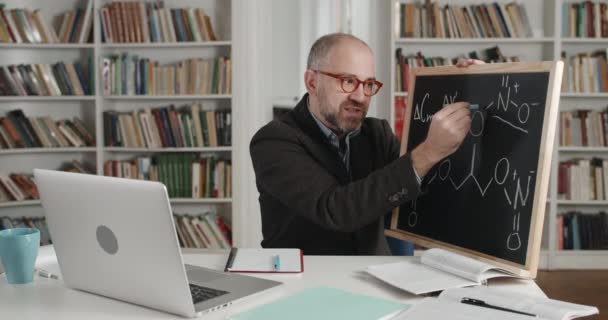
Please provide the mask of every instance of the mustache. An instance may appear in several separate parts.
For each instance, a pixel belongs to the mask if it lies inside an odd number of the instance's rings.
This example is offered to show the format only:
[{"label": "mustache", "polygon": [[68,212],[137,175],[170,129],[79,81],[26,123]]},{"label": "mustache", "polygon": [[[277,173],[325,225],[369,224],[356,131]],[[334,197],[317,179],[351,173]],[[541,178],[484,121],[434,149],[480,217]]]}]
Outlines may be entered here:
[{"label": "mustache", "polygon": [[352,107],[360,109],[364,111],[368,108],[367,107],[365,104],[356,102],[354,101],[348,101],[344,102],[339,106],[344,107]]}]

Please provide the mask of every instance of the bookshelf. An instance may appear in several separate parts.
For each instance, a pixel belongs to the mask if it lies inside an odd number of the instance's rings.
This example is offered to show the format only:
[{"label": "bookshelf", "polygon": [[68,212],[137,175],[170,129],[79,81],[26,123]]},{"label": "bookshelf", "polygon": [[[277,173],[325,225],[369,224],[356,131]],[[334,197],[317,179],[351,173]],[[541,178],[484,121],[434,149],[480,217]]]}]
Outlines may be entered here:
[{"label": "bookshelf", "polygon": [[[180,0],[165,2],[166,8],[202,8],[210,18],[218,41],[208,41],[157,43],[102,43],[100,9],[112,1],[104,0],[91,0],[93,12],[93,43],[53,43],[41,44],[19,43],[0,43],[0,61],[5,65],[25,63],[86,62],[90,58],[95,64],[94,71],[95,87],[94,95],[84,96],[0,96],[0,116],[11,110],[20,109],[29,117],[40,116],[50,116],[54,119],[64,119],[76,116],[82,119],[89,131],[94,134],[96,143],[95,147],[65,148],[44,148],[0,149],[0,166],[3,172],[10,173],[14,172],[31,173],[33,168],[58,169],[62,163],[77,159],[95,174],[104,175],[104,162],[111,160],[129,160],[139,156],[153,156],[157,154],[195,154],[200,157],[211,156],[232,160],[233,146],[174,148],[135,148],[107,147],[104,141],[104,130],[103,113],[107,111],[128,112],[170,105],[178,106],[196,103],[201,104],[205,110],[233,110],[233,94],[145,95],[104,95],[100,63],[105,56],[126,53],[159,61],[162,65],[192,58],[206,59],[221,56],[232,58],[233,1],[215,0]],[[233,219],[233,198],[237,188],[233,188],[232,196],[220,198],[170,198],[174,213],[185,214],[197,214],[213,210],[231,226]],[[58,0],[50,2],[36,0],[4,1],[7,9],[19,8],[40,9],[43,17],[50,23],[62,13],[77,8],[86,8],[87,1],[77,0]],[[43,216],[43,210],[38,200],[0,202],[0,217]]]},{"label": "bookshelf", "polygon": [[[563,50],[569,55],[608,48],[608,38],[573,38],[562,34],[563,17],[562,12],[564,4],[579,3],[583,1],[549,0],[538,0],[518,2],[525,5],[534,37],[518,38],[486,38],[452,39],[424,38],[403,38],[394,32],[397,14],[396,4],[407,3],[424,3],[424,1],[404,0],[392,0],[390,11],[390,25],[384,29],[390,32],[390,101],[388,110],[381,114],[387,118],[393,127],[395,126],[395,98],[407,98],[407,92],[396,91],[395,50],[401,47],[404,55],[420,52],[426,56],[437,56],[452,58],[498,45],[505,56],[518,56],[522,61],[559,60]],[[560,213],[575,210],[586,212],[597,212],[608,209],[608,201],[575,201],[558,199],[557,177],[559,161],[580,157],[597,157],[608,160],[608,147],[560,147],[557,138],[554,150],[549,190],[544,225],[540,267],[547,269],[595,269],[608,267],[608,250],[558,250],[557,218]],[[574,110],[583,106],[587,109],[599,110],[607,106],[608,93],[586,93],[562,92],[560,102],[560,110]],[[465,0],[449,1],[439,0],[440,8],[446,4],[455,5],[477,5],[483,3],[491,3],[491,1],[481,1]],[[510,0],[498,0],[498,4],[509,4]]]},{"label": "bookshelf", "polygon": [[229,100],[233,97],[230,95],[191,95],[171,96],[167,95],[149,96],[126,95],[122,96],[118,95],[109,95],[104,97],[105,100],[114,100],[118,101],[123,100],[123,101],[132,100],[147,101],[151,101],[158,100],[156,101],[169,100],[175,101],[182,100]]}]

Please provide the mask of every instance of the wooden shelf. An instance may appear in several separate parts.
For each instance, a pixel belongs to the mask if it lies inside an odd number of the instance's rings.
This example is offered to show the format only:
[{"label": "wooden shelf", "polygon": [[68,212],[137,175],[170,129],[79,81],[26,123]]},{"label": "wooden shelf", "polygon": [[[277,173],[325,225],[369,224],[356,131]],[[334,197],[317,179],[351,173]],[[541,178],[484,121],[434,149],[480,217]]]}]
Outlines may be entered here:
[{"label": "wooden shelf", "polygon": [[608,250],[555,250],[550,258],[551,262],[551,269],[576,269],[580,270],[587,269],[605,269],[608,264]]},{"label": "wooden shelf", "polygon": [[574,146],[562,146],[557,149],[561,152],[608,152],[608,147],[594,147]]},{"label": "wooden shelf", "polygon": [[466,44],[479,43],[483,44],[492,43],[528,43],[532,44],[547,43],[552,43],[556,39],[549,37],[545,37],[541,38],[400,38],[395,40],[395,43],[400,44],[422,43],[423,44],[452,44],[456,43],[461,44]]},{"label": "wooden shelf", "polygon": [[555,255],[568,256],[574,256],[572,255],[579,256],[597,256],[608,255],[608,250],[557,250]]},{"label": "wooden shelf", "polygon": [[203,147],[181,148],[135,148],[113,147],[105,147],[103,151],[118,153],[158,153],[171,152],[175,153],[188,152],[232,152],[232,146],[222,146],[220,147]]},{"label": "wooden shelf", "polygon": [[608,98],[608,93],[576,93],[566,92],[561,94],[562,99],[563,98]]},{"label": "wooden shelf", "polygon": [[[172,198],[170,200],[171,204],[228,204],[232,203],[232,198],[204,198],[200,199],[186,198]],[[35,206],[41,206],[41,200],[29,200],[25,201],[16,201],[0,202],[0,208],[12,207]]]},{"label": "wooden shelf", "polygon": [[96,147],[78,147],[80,148],[72,147],[67,147],[65,148],[24,148],[8,149],[4,149],[0,150],[0,155],[15,154],[23,154],[44,153],[48,153],[52,154],[61,153],[69,153],[92,152],[96,152]]},{"label": "wooden shelf", "polygon": [[53,44],[47,43],[0,43],[0,49],[16,49],[20,50],[25,49],[91,49],[95,47],[94,44],[64,43],[51,43]]},{"label": "wooden shelf", "polygon": [[39,200],[29,200],[25,201],[16,201],[0,202],[0,208],[14,207],[33,206],[37,206],[41,205],[41,201]]},{"label": "wooden shelf", "polygon": [[7,101],[13,102],[14,101],[38,101],[42,102],[57,101],[95,101],[95,96],[0,96],[0,102]]},{"label": "wooden shelf", "polygon": [[225,204],[232,203],[232,198],[177,198],[173,198],[171,199],[170,200],[171,204]]},{"label": "wooden shelf", "polygon": [[144,101],[151,100],[200,100],[207,99],[205,100],[218,99],[231,99],[233,95],[224,95],[212,94],[210,95],[112,95],[104,96],[103,99],[114,100],[140,100]]},{"label": "wooden shelf", "polygon": [[562,38],[562,43],[567,44],[608,44],[608,38]]},{"label": "wooden shelf", "polygon": [[185,48],[208,47],[224,47],[231,46],[232,42],[230,41],[209,41],[205,42],[183,42],[161,43],[160,42],[150,43],[104,43],[100,45],[102,49],[118,49],[141,48]]},{"label": "wooden shelf", "polygon": [[608,201],[604,200],[590,200],[586,201],[580,200],[557,200],[557,204],[561,206],[608,206]]}]

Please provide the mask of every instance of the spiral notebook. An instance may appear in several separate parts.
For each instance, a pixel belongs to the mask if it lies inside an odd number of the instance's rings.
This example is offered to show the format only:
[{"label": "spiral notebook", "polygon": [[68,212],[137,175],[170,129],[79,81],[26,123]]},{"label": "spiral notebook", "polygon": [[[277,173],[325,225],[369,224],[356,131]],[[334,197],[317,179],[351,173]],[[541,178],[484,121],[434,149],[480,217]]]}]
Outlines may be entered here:
[{"label": "spiral notebook", "polygon": [[304,271],[303,254],[301,249],[270,249],[248,248],[232,248],[226,264],[225,271],[236,272],[265,273],[300,273]]}]

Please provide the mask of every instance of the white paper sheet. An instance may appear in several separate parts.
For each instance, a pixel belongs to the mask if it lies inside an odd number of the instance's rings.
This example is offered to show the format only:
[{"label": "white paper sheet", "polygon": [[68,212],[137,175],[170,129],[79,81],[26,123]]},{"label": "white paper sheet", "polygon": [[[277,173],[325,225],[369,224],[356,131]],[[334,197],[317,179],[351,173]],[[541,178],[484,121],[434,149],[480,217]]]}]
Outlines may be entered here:
[{"label": "white paper sheet", "polygon": [[375,277],[389,284],[401,289],[417,295],[442,290],[448,288],[455,288],[478,285],[479,283],[474,282],[422,264],[419,259],[412,259],[406,261],[380,265],[370,266],[365,270]]},{"label": "white paper sheet", "polygon": [[595,307],[570,303],[563,301],[534,296],[527,295],[519,293],[515,294],[511,292],[497,288],[487,287],[477,287],[473,288],[459,288],[447,290],[442,293],[439,298],[443,300],[449,300],[454,302],[458,302],[464,297],[481,300],[493,305],[505,308],[513,309],[537,315],[549,319],[562,320],[591,315],[598,313],[598,309]]},{"label": "white paper sheet", "polygon": [[472,319],[481,320],[542,320],[545,318],[532,317],[515,313],[502,311],[480,307],[468,305],[438,298],[427,298],[421,302],[402,312],[391,319],[392,320],[468,320]]},{"label": "white paper sheet", "polygon": [[[232,266],[228,271],[261,272],[302,272],[303,268],[302,264],[301,249],[268,249],[246,248],[238,248]],[[274,270],[274,257],[278,255],[280,262],[280,266],[278,270]]]}]

